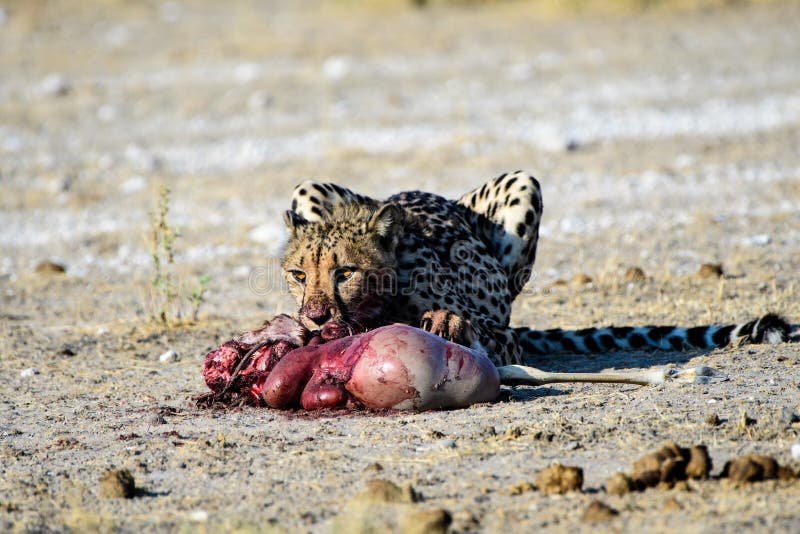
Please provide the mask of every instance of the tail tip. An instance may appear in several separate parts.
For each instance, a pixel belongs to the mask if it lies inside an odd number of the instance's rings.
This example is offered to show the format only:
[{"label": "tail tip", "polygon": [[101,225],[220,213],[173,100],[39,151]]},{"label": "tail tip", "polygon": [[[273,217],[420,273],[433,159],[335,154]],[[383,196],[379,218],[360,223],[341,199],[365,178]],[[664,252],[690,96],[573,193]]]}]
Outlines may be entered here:
[{"label": "tail tip", "polygon": [[792,329],[791,325],[781,316],[773,313],[769,313],[760,318],[755,327],[755,331],[753,332],[754,342],[759,343],[765,343],[774,344],[787,341]]}]

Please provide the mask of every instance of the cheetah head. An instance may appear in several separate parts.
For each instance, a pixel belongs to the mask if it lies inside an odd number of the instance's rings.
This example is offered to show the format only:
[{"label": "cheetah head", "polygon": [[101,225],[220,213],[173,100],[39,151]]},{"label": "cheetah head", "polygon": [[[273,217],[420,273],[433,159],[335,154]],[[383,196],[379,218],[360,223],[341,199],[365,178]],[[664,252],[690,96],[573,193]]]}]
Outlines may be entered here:
[{"label": "cheetah head", "polygon": [[317,222],[308,221],[294,211],[287,211],[284,218],[289,234],[289,240],[282,265],[289,288],[299,307],[298,316],[301,323],[311,330],[320,330],[323,338],[327,340],[339,338],[379,326],[384,306],[395,287],[396,247],[400,233],[402,211],[394,205],[386,204],[378,208],[362,206],[357,204],[346,204],[332,209],[328,216]]}]

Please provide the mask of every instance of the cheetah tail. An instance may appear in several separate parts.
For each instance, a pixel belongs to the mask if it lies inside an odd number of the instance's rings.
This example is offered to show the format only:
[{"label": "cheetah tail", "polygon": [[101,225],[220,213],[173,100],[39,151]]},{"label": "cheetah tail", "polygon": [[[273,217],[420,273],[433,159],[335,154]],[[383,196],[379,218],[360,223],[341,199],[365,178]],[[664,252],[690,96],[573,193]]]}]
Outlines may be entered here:
[{"label": "cheetah tail", "polygon": [[781,316],[774,314],[769,314],[745,323],[720,326],[699,326],[687,328],[670,326],[618,327],[590,328],[574,331],[556,329],[540,331],[523,327],[516,329],[524,353],[534,355],[543,355],[561,352],[572,353],[601,353],[619,350],[632,350],[652,348],[664,350],[678,350],[707,349],[751,343],[778,343],[790,340],[792,326]]}]

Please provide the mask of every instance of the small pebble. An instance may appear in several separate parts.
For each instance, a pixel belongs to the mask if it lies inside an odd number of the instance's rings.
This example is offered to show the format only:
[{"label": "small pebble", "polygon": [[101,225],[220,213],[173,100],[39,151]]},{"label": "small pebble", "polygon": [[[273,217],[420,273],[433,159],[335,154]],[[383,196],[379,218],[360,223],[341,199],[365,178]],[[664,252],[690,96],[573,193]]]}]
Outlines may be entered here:
[{"label": "small pebble", "polygon": [[576,450],[580,448],[582,446],[576,441],[569,441],[565,446],[565,450],[570,451]]},{"label": "small pebble", "polygon": [[766,234],[757,234],[749,237],[745,239],[745,244],[756,247],[760,247],[765,246],[770,244],[772,240],[770,235]]},{"label": "small pebble", "polygon": [[162,416],[158,414],[154,414],[150,419],[149,422],[152,424],[167,424],[167,420]]},{"label": "small pebble", "polygon": [[25,369],[19,373],[22,378],[29,378],[35,375],[41,374],[39,370],[33,367]]},{"label": "small pebble", "polygon": [[627,283],[633,283],[637,284],[641,283],[646,282],[647,278],[645,272],[640,267],[634,266],[629,268],[626,272],[624,276],[624,281]]},{"label": "small pebble", "polygon": [[683,509],[683,507],[674,497],[670,497],[664,504],[662,511],[667,512],[679,511]]},{"label": "small pebble", "polygon": [[159,356],[159,361],[163,363],[172,363],[178,361],[178,355],[174,350],[170,349],[165,352]]},{"label": "small pebble", "polygon": [[779,419],[781,423],[791,424],[800,421],[800,417],[795,413],[793,409],[787,406],[781,406],[779,413]]},{"label": "small pebble", "polygon": [[63,264],[49,260],[45,260],[40,262],[36,265],[34,269],[35,273],[44,275],[63,274],[66,272],[66,268]]},{"label": "small pebble", "polygon": [[271,94],[263,90],[259,90],[252,93],[247,99],[247,106],[249,110],[256,111],[262,110],[271,106],[273,102],[273,98]]},{"label": "small pebble", "polygon": [[792,444],[790,449],[793,460],[800,460],[800,442],[795,442],[797,443]]},{"label": "small pebble", "polygon": [[322,68],[324,77],[330,80],[340,80],[349,74],[351,70],[352,64],[351,60],[345,56],[331,56],[324,61]]},{"label": "small pebble", "polygon": [[209,515],[207,511],[200,509],[194,510],[189,513],[188,518],[190,521],[198,523],[204,523],[208,521]]},{"label": "small pebble", "polygon": [[570,283],[574,286],[581,286],[590,284],[594,281],[591,277],[584,273],[577,273],[572,279]]},{"label": "small pebble", "polygon": [[40,93],[46,96],[51,96],[58,97],[67,95],[72,90],[71,83],[64,75],[57,73],[52,73],[45,77],[39,84],[38,89]]},{"label": "small pebble", "polygon": [[373,472],[375,473],[380,472],[384,470],[383,466],[379,463],[378,462],[374,462],[370,464],[363,470],[366,472]]}]

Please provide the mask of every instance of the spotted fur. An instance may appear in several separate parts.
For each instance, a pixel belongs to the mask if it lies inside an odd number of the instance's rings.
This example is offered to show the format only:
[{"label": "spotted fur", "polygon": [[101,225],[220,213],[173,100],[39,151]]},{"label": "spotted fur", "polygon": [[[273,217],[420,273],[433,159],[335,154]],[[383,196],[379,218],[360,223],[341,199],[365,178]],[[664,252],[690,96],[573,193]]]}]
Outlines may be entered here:
[{"label": "spotted fur", "polygon": [[295,188],[291,206],[285,218],[291,237],[282,263],[292,292],[299,305],[298,317],[303,324],[331,339],[394,322],[416,325],[459,343],[481,342],[497,365],[524,363],[526,356],[556,352],[599,352],[650,347],[668,350],[717,347],[740,342],[778,342],[786,339],[790,331],[786,321],[772,314],[743,325],[684,327],[655,327],[587,329],[573,332],[509,327],[511,305],[531,276],[543,207],[539,182],[529,174],[519,171],[502,175],[454,201],[422,191],[402,192],[382,201],[361,195],[333,183],[304,182]]}]

